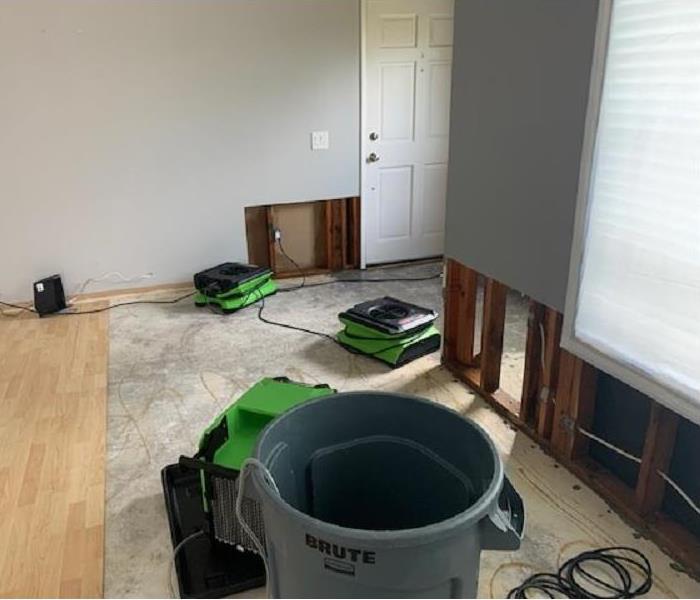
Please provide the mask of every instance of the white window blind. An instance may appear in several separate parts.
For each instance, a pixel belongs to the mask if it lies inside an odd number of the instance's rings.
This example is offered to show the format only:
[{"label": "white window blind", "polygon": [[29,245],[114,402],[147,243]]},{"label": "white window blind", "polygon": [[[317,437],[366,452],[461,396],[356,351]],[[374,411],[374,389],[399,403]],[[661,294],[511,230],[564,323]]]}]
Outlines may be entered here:
[{"label": "white window blind", "polygon": [[583,154],[576,233],[568,295],[564,345],[588,361],[700,423],[700,0],[614,0],[605,25],[609,25],[607,43],[598,44],[598,90],[593,75],[586,147]]}]

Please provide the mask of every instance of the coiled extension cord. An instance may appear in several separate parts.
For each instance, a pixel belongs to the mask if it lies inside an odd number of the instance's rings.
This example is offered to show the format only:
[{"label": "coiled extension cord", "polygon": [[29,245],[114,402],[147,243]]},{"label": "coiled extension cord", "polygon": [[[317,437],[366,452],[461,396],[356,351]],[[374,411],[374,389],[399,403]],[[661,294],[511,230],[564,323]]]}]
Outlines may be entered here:
[{"label": "coiled extension cord", "polygon": [[550,598],[592,598],[596,599],[615,598],[635,598],[647,593],[652,587],[652,568],[646,556],[634,548],[620,546],[604,548],[582,552],[566,561],[556,573],[535,573],[509,592],[508,598],[529,598],[528,592],[535,592]]}]

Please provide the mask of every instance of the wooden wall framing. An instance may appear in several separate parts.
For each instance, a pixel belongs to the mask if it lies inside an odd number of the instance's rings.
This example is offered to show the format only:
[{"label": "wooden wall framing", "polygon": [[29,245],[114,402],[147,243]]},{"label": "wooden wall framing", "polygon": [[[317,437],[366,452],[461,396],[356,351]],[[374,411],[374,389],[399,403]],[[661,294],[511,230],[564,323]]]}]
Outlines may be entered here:
[{"label": "wooden wall framing", "polygon": [[696,576],[700,576],[700,539],[661,512],[666,483],[658,473],[668,469],[674,450],[676,431],[680,417],[657,403],[652,405],[637,482],[634,489],[592,459],[587,451],[592,440],[581,431],[590,432],[595,409],[597,370],[577,357],[560,348],[562,314],[534,301],[530,300],[522,393],[520,398],[513,398],[498,388],[505,321],[505,300],[508,289],[505,285],[487,277],[485,281],[480,353],[474,355],[478,273],[452,259],[446,260],[444,341],[442,359],[448,369],[487,400],[495,409],[537,442],[550,454],[582,479],[615,507],[621,515],[651,538]]},{"label": "wooden wall framing", "polygon": [[[248,254],[248,261],[253,264],[270,267],[278,278],[298,276],[298,270],[280,251],[274,237],[274,228],[279,227],[282,232],[285,248],[291,258],[300,263],[305,273],[311,275],[360,267],[360,197],[353,197],[312,202],[246,207],[245,213]],[[307,212],[307,222],[304,227],[294,228],[281,226],[282,216],[292,210]],[[301,235],[311,244],[302,260],[293,250],[295,235],[298,243]]]}]

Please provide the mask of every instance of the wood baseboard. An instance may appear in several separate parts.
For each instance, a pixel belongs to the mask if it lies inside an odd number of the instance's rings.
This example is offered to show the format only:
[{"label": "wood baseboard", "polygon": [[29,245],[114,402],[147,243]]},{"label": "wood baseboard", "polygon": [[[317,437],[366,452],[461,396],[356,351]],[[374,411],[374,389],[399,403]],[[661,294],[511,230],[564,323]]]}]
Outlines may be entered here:
[{"label": "wood baseboard", "polygon": [[189,290],[194,290],[192,282],[180,282],[130,288],[114,289],[88,293],[79,294],[74,297],[73,302],[75,304],[91,303],[97,301],[107,301],[122,300],[127,297],[149,297],[155,295],[159,295],[165,292],[171,292],[180,291],[184,293]]}]

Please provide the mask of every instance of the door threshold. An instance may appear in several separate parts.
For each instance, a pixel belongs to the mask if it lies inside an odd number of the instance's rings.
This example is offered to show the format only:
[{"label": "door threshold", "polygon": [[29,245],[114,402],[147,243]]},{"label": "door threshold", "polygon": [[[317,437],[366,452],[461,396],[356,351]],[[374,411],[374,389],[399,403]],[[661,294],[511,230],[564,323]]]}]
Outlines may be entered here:
[{"label": "door threshold", "polygon": [[427,264],[441,263],[444,259],[444,255],[437,255],[437,256],[415,259],[408,259],[404,260],[367,264],[366,270],[394,268]]}]

